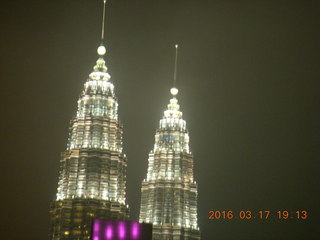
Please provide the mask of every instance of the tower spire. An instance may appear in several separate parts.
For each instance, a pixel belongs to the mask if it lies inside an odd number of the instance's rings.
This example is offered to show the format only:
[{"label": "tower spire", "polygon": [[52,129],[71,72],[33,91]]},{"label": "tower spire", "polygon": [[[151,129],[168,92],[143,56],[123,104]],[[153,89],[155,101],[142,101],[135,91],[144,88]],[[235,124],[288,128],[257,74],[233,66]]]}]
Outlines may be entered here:
[{"label": "tower spire", "polygon": [[106,0],[103,0],[103,13],[102,24],[101,39],[102,44],[104,39],[105,25],[105,12],[106,4]]},{"label": "tower spire", "polygon": [[105,20],[106,4],[106,0],[103,0],[103,12],[102,21],[101,38],[101,43],[97,50],[97,51],[100,56],[104,56],[106,52],[106,48],[104,46],[104,41],[105,25]]},{"label": "tower spire", "polygon": [[171,94],[175,97],[178,93],[178,89],[176,88],[176,84],[177,70],[177,66],[178,50],[178,44],[176,44],[175,47],[176,51],[175,49],[175,58],[174,73],[173,86],[170,90]]}]

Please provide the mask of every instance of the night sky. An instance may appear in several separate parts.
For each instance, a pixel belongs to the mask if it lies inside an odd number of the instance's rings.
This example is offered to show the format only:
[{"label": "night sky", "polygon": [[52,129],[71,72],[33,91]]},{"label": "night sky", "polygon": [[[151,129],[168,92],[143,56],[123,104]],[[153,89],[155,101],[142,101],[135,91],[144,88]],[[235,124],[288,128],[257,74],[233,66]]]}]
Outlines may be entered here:
[{"label": "night sky", "polygon": [[[106,31],[107,63],[119,102],[119,117],[124,126],[124,152],[128,155],[127,196],[133,221],[138,219],[141,182],[146,175],[148,154],[154,143],[154,134],[169,100],[173,79],[175,44],[179,43],[179,53],[177,85],[180,91],[178,97],[191,138],[191,149],[194,155],[194,173],[198,186],[198,218],[203,240],[286,240],[319,239],[320,213],[319,197],[320,175],[319,153],[320,35],[320,1],[258,0],[245,1],[201,0],[110,0],[107,6]],[[66,149],[70,121],[75,114],[78,97],[97,58],[96,49],[100,43],[102,0],[87,0],[23,1],[1,0],[0,7],[1,154],[1,239],[47,240],[50,202],[54,199],[58,181],[60,153]],[[250,210],[256,214],[260,210],[271,210],[269,218],[263,220],[209,219],[209,210],[232,211]],[[308,219],[277,220],[277,210],[308,210]]]}]

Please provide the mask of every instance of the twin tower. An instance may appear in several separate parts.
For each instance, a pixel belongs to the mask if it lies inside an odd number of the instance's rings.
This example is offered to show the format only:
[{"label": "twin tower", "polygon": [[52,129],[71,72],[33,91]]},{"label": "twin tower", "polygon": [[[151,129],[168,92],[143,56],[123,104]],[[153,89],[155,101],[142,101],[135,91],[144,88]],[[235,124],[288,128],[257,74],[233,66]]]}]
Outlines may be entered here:
[{"label": "twin tower", "polygon": [[[108,73],[104,57],[106,51],[104,46],[99,46],[98,51],[99,57],[84,86],[84,90],[79,98],[76,116],[71,120],[69,138],[67,148],[61,155],[58,187],[56,197],[50,208],[50,240],[60,240],[64,239],[81,240],[91,239],[93,219],[129,221],[129,208],[126,202],[126,181],[127,159],[123,149],[123,128],[118,117],[118,104],[110,74]],[[142,183],[140,212],[139,223],[152,223],[152,240],[200,240],[200,234],[197,222],[197,186],[193,176],[193,158],[189,148],[189,135],[177,99],[178,89],[172,87],[171,92],[172,97],[156,131],[154,147],[149,154],[147,174]]]}]

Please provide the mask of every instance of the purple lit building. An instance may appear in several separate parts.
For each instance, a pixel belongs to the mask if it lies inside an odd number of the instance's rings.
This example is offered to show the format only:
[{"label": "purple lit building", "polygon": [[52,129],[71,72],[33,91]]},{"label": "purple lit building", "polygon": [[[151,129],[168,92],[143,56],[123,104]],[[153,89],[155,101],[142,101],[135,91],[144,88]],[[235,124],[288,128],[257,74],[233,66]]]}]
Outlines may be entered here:
[{"label": "purple lit building", "polygon": [[92,226],[92,235],[91,240],[152,240],[152,224],[141,223],[137,222],[123,221],[117,221],[98,219],[94,219]]}]

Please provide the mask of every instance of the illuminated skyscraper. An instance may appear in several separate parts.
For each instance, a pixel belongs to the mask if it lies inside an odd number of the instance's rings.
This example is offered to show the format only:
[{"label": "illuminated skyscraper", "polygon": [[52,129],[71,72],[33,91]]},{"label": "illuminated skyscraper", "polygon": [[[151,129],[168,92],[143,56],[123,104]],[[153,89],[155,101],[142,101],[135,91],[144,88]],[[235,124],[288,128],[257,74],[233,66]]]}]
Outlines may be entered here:
[{"label": "illuminated skyscraper", "polygon": [[186,127],[186,122],[182,117],[182,113],[176,97],[178,90],[176,87],[171,89],[172,98],[165,111],[155,135],[155,142],[154,147],[149,154],[147,176],[142,182],[140,215],[139,222],[153,223],[153,240],[193,240],[200,239],[200,234],[197,222],[197,186],[193,176],[193,156],[189,149],[189,136]]},{"label": "illuminated skyscraper", "polygon": [[55,201],[51,204],[50,215],[50,239],[54,240],[67,239],[90,239],[91,230],[91,226],[93,218],[98,218],[112,220],[126,220],[129,216],[129,210],[126,204],[126,177],[127,159],[123,152],[122,141],[123,130],[118,118],[118,103],[115,95],[113,83],[110,80],[110,76],[107,72],[107,68],[103,57],[106,51],[105,47],[102,44],[98,49],[99,57],[89,77],[84,85],[84,89],[79,98],[77,111],[75,116],[71,121],[70,132],[68,144],[66,151],[62,153],[60,163],[60,173],[57,192]]}]

